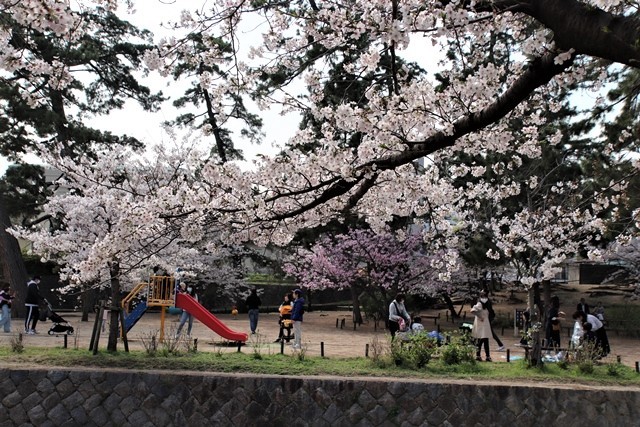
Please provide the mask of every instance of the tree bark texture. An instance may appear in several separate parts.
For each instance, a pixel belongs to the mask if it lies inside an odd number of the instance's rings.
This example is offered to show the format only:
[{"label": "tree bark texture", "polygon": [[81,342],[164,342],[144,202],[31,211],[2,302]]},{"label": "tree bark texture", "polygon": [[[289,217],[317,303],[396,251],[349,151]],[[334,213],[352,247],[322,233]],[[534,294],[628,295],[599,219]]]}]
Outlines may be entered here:
[{"label": "tree bark texture", "polygon": [[15,299],[12,305],[12,317],[22,317],[24,313],[24,303],[26,295],[27,272],[17,239],[5,231],[12,226],[2,195],[0,195],[0,263],[1,277],[3,281],[9,283],[15,294]]},{"label": "tree bark texture", "polygon": [[362,314],[360,309],[359,294],[356,284],[352,284],[350,288],[352,298],[353,312],[353,318],[354,324],[363,325],[363,319]]},{"label": "tree bark texture", "polygon": [[113,352],[117,352],[117,343],[119,336],[119,331],[120,291],[120,285],[119,281],[120,269],[118,261],[113,261],[110,265],[111,302],[109,309],[110,309],[110,322],[109,335],[107,347],[107,351]]}]

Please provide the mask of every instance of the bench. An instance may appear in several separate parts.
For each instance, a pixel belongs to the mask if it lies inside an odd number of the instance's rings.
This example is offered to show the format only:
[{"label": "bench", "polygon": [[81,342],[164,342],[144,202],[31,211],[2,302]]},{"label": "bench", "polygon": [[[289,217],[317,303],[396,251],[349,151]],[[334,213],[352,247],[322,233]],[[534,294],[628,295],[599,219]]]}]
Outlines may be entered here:
[{"label": "bench", "polygon": [[441,313],[436,314],[438,315],[422,315],[422,313],[419,317],[422,319],[430,319],[434,320],[434,325],[437,325],[439,320],[441,316]]}]

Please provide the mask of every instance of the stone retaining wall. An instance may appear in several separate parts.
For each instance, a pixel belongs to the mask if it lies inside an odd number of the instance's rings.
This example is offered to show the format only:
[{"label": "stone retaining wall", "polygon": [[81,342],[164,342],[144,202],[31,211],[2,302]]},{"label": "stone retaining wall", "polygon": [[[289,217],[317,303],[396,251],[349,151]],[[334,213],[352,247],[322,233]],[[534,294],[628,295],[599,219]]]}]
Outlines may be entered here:
[{"label": "stone retaining wall", "polygon": [[9,426],[197,426],[204,425],[227,426],[471,426],[507,425],[528,426],[582,426],[586,425],[617,426],[638,425],[640,418],[640,390],[633,388],[602,389],[584,386],[477,384],[463,381],[442,383],[432,381],[368,379],[364,378],[298,377],[195,373],[147,372],[77,369],[61,370],[27,369],[0,369],[0,427]]}]

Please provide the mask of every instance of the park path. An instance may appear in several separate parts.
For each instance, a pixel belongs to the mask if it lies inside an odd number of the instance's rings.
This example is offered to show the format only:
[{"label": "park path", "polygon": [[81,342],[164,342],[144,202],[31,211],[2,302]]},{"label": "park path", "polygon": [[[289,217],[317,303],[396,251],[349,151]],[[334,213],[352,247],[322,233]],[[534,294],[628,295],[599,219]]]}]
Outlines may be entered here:
[{"label": "park path", "polygon": [[[344,358],[365,356],[368,345],[370,356],[375,339],[386,344],[389,336],[384,329],[375,328],[372,320],[358,327],[354,330],[350,311],[315,311],[305,313],[302,340],[308,355],[319,356],[323,352],[325,357],[337,357]],[[252,351],[256,346],[260,346],[260,351],[266,353],[279,353],[281,349],[280,344],[272,342],[278,337],[278,315],[274,313],[260,313],[257,335],[251,335],[242,352]],[[616,361],[618,356],[623,364],[632,367],[640,360],[640,340],[636,338],[627,338],[610,334],[612,352],[605,361]],[[143,349],[143,341],[160,330],[160,313],[146,313],[128,334],[130,349]],[[198,351],[227,352],[237,351],[237,347],[224,345],[224,341],[212,331],[195,319],[191,338],[198,338]],[[93,316],[86,322],[80,322],[80,313],[61,313],[66,320],[72,324],[76,331],[75,336],[68,336],[67,347],[88,349],[94,324]],[[52,347],[62,347],[64,342],[62,337],[50,336],[46,334],[52,323],[48,321],[38,323],[39,334],[23,336],[25,346]],[[513,329],[497,330],[498,334],[510,352],[510,358],[515,359],[524,357],[524,350],[516,345],[520,338],[513,335]],[[445,311],[428,310],[421,313],[425,315],[442,314],[437,324],[432,318],[423,321],[426,330],[435,330],[439,325],[442,330],[458,330],[459,323],[446,322]],[[249,322],[246,313],[235,316],[228,314],[215,315],[234,331],[249,332]],[[173,334],[177,327],[179,315],[166,315],[165,334]],[[494,362],[506,362],[507,352],[497,352],[497,343],[491,339],[491,354]],[[12,334],[0,333],[0,346],[8,345]],[[13,332],[19,331],[23,324],[22,319],[12,319]],[[106,348],[107,332],[101,334],[99,348]],[[284,351],[286,355],[292,353],[291,347],[285,344]],[[123,345],[119,342],[119,349],[123,349]],[[562,340],[569,340],[563,335]]]}]

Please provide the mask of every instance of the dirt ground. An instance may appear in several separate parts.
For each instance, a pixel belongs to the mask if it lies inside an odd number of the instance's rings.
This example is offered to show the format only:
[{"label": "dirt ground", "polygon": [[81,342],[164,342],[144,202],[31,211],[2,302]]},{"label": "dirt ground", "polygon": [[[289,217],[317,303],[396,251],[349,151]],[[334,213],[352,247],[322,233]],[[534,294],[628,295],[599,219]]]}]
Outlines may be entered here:
[{"label": "dirt ground", "polygon": [[[325,357],[361,357],[366,355],[368,347],[371,356],[374,339],[386,344],[389,336],[381,322],[377,329],[371,320],[354,329],[351,313],[347,311],[313,311],[304,314],[302,341],[308,355],[317,357],[323,353]],[[258,345],[263,353],[280,353],[281,345],[274,342],[278,335],[277,313],[260,313],[257,335],[251,335],[246,345],[240,351],[248,352]],[[609,333],[612,350],[606,361],[616,361],[618,357],[623,364],[633,367],[640,358],[640,339],[624,337]],[[143,349],[143,343],[160,330],[160,313],[146,313],[129,333],[129,345],[131,349]],[[232,352],[238,349],[231,345],[195,319],[191,338],[198,338],[198,351]],[[91,316],[88,322],[80,322],[80,313],[62,313],[64,318],[74,326],[77,334],[68,337],[68,347],[88,349],[95,321]],[[23,336],[25,345],[63,347],[64,338],[46,335],[52,323],[48,321],[38,323],[39,334]],[[422,310],[421,315],[441,315],[437,322],[427,318],[423,321],[426,331],[435,330],[439,327],[442,331],[459,330],[460,321],[447,322],[446,310]],[[581,296],[585,296],[588,302],[595,303],[590,296],[591,288],[580,288],[581,293],[570,289],[561,294],[562,307],[569,314],[565,326],[572,325],[571,314]],[[497,328],[497,333],[509,351],[509,356],[513,360],[524,357],[524,350],[516,346],[520,338],[514,335],[514,328]],[[216,316],[234,330],[249,332],[248,314],[222,314]],[[506,294],[497,293],[493,296],[496,309],[501,314],[512,313],[517,308],[524,308],[524,303],[510,303]],[[166,336],[173,336],[177,328],[179,316],[166,314],[165,331]],[[497,352],[497,343],[491,339],[491,352],[493,360],[507,362],[507,352]],[[20,331],[24,325],[22,319],[12,319],[13,331]],[[12,335],[0,333],[0,346],[8,345]],[[107,336],[106,330],[100,337],[100,348],[106,348]],[[284,354],[293,353],[290,345],[284,345]],[[562,337],[566,344],[568,340],[566,333]],[[123,346],[120,341],[118,349],[122,350]],[[525,297],[517,294],[516,299]],[[606,300],[605,306],[613,300]]]}]

